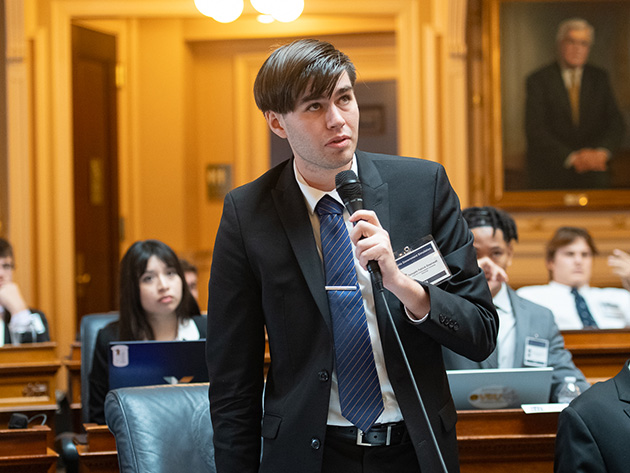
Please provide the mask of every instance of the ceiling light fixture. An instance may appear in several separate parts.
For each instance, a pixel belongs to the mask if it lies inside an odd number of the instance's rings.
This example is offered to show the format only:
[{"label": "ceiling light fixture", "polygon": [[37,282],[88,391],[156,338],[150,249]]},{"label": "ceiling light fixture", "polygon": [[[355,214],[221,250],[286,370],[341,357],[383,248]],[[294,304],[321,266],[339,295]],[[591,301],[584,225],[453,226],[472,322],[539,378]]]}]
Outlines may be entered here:
[{"label": "ceiling light fixture", "polygon": [[[257,11],[261,13],[258,17],[258,21],[265,23],[271,23],[274,19],[281,22],[290,22],[295,20],[302,14],[304,7],[304,0],[250,0],[251,4]],[[239,18],[243,11],[244,7],[244,0],[194,0],[195,5],[200,12],[204,15],[212,18],[219,22],[226,23],[232,22]]]}]

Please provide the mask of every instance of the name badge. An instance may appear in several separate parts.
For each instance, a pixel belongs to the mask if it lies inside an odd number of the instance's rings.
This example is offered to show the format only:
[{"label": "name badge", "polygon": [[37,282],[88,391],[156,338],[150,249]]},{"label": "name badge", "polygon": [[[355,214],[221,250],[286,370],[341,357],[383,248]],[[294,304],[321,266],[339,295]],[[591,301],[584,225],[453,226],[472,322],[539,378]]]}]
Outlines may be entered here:
[{"label": "name badge", "polygon": [[406,275],[416,280],[436,285],[450,278],[452,275],[441,254],[433,237],[430,235],[421,240],[418,244],[405,247],[402,251],[397,254],[396,262],[401,271]]},{"label": "name badge", "polygon": [[526,337],[524,360],[524,365],[535,367],[546,367],[548,363],[549,340],[532,337]]}]

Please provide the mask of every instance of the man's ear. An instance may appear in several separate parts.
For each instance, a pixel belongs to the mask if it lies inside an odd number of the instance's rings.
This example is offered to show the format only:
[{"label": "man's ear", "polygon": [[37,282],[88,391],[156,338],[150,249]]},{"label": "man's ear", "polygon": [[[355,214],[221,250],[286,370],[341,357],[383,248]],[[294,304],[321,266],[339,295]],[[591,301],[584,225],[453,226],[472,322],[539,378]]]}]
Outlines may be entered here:
[{"label": "man's ear", "polygon": [[282,115],[276,112],[272,111],[267,111],[263,114],[266,120],[271,131],[280,137],[286,139],[287,135],[284,126],[284,121]]},{"label": "man's ear", "polygon": [[514,250],[513,241],[510,241],[507,245],[507,258],[506,265],[507,267],[511,266],[513,259]]}]

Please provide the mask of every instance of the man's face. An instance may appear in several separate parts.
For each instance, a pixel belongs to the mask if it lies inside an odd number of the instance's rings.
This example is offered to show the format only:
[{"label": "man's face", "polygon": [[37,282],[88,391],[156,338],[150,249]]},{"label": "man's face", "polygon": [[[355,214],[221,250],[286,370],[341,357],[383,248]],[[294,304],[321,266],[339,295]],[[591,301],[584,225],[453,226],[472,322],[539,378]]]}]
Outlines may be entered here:
[{"label": "man's face", "polygon": [[499,228],[494,231],[493,227],[485,226],[483,227],[472,228],[472,232],[474,236],[474,247],[477,253],[477,258],[489,257],[492,261],[506,271],[511,262],[513,253],[513,245],[505,243],[503,231]]},{"label": "man's face", "polygon": [[584,238],[578,238],[570,244],[560,248],[556,252],[553,259],[547,262],[547,268],[551,274],[551,279],[556,282],[573,287],[579,287],[588,284],[591,278],[593,255],[591,250]]},{"label": "man's face", "polygon": [[297,168],[310,184],[316,186],[322,175],[328,176],[349,168],[357,145],[358,137],[359,111],[352,85],[346,71],[340,77],[330,97],[310,97],[307,92],[298,100],[294,111],[284,114],[278,114],[274,112],[267,112],[266,117],[272,131],[282,138],[287,138],[295,157]]},{"label": "man's face", "polygon": [[0,257],[0,285],[7,283],[12,281],[13,271],[13,262],[12,257],[8,256],[4,257]]},{"label": "man's face", "polygon": [[560,43],[559,47],[561,60],[566,67],[571,68],[582,67],[587,61],[591,45],[591,36],[588,30],[570,30]]},{"label": "man's face", "polygon": [[190,291],[195,299],[197,301],[199,297],[198,290],[198,274],[193,271],[188,271],[184,273],[185,279]]},{"label": "man's face", "polygon": [[[512,261],[513,251],[513,245],[505,242],[504,237],[504,233],[500,228],[495,231],[491,226],[475,227],[471,230],[474,236],[474,247],[476,251],[478,260],[485,257],[490,258],[495,264],[506,270]],[[489,286],[493,297],[498,293],[501,287],[501,283],[497,281],[488,281]]]}]

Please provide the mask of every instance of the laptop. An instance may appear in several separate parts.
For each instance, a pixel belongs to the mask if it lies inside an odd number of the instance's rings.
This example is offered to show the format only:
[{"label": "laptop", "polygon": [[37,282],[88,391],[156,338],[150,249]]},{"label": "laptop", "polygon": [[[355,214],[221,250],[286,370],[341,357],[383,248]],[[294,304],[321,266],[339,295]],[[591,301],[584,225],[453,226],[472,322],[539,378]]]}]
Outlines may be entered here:
[{"label": "laptop", "polygon": [[553,368],[548,366],[539,368],[485,369],[457,370],[447,370],[447,374],[453,399],[457,410],[518,408],[523,404],[545,404],[549,402]]},{"label": "laptop", "polygon": [[122,341],[110,342],[109,361],[109,385],[111,389],[139,386],[209,382],[205,356],[205,339],[186,341]]}]

